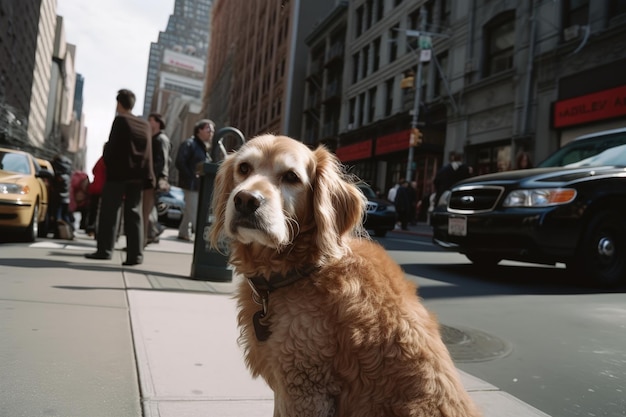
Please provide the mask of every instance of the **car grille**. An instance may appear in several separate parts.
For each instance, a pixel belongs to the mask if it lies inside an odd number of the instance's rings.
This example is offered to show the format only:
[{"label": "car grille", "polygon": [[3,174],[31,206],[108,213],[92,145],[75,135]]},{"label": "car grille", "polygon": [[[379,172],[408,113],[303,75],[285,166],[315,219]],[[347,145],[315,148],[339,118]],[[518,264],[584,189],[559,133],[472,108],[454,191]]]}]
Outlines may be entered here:
[{"label": "car grille", "polygon": [[450,212],[467,214],[471,213],[484,212],[493,210],[504,192],[504,188],[497,186],[468,186],[466,187],[460,187],[453,190],[449,202],[448,209]]}]

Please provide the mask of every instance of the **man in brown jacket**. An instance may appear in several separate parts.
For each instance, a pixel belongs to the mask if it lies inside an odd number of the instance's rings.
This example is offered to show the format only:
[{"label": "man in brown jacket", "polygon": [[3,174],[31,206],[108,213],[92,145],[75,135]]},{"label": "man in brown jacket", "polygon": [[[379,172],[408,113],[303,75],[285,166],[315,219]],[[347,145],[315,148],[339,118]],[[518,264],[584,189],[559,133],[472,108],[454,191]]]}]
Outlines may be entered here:
[{"label": "man in brown jacket", "polygon": [[124,207],[124,229],[127,241],[127,253],[124,265],[135,265],[143,263],[143,243],[142,192],[144,188],[154,188],[155,182],[152,163],[151,129],[147,121],[130,113],[136,101],[134,93],[129,90],[123,89],[118,91],[117,100],[117,115],[114,120],[108,141],[105,145],[103,156],[106,168],[106,181],[103,188],[97,238],[97,252],[84,255],[89,259],[111,259],[113,252],[122,203]]}]

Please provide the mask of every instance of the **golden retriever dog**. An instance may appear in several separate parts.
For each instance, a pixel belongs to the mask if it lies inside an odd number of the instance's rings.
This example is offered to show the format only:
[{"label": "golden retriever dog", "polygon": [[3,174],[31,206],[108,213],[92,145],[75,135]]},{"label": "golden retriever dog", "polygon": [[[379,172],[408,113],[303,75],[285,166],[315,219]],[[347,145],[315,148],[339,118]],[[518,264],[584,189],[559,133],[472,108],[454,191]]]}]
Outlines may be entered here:
[{"label": "golden retriever dog", "polygon": [[238,321],[246,364],[254,377],[262,376],[275,394],[274,417],[336,417],[443,416],[472,417],[480,414],[460,382],[458,373],[440,335],[438,323],[419,301],[416,288],[380,245],[359,234],[364,214],[365,199],[352,179],[345,175],[337,158],[322,147],[312,150],[296,140],[284,136],[264,135],[252,139],[223,161],[216,176],[212,207],[216,219],[210,234],[211,244],[217,249],[225,239],[230,245],[230,261],[236,273],[243,278],[238,290]]}]

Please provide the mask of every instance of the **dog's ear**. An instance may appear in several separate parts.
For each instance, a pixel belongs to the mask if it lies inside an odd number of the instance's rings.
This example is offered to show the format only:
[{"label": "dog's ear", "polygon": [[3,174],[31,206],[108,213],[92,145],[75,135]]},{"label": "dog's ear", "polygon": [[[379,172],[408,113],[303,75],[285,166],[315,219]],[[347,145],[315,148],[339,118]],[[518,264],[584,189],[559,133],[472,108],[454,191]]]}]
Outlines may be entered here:
[{"label": "dog's ear", "polygon": [[366,201],[364,196],[344,172],[340,163],[335,156],[321,146],[314,151],[316,162],[315,176],[313,185],[314,201],[314,215],[318,230],[317,245],[324,256],[339,257],[344,255],[345,250],[342,244],[342,237],[346,234],[360,230],[362,223]]},{"label": "dog's ear", "polygon": [[219,243],[223,237],[223,235],[227,202],[231,192],[234,187],[234,171],[235,161],[234,154],[229,154],[220,165],[215,180],[212,198],[212,212],[214,219],[211,229],[209,239],[211,247],[219,251],[220,249]]}]

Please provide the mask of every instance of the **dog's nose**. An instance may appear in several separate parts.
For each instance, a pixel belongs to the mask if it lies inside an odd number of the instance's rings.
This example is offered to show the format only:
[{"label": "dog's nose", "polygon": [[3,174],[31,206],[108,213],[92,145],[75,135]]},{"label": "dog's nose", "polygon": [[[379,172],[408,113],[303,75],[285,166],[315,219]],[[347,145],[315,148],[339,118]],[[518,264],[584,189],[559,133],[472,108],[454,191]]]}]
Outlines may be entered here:
[{"label": "dog's nose", "polygon": [[256,192],[251,192],[246,190],[242,190],[237,193],[234,198],[235,208],[238,212],[244,215],[248,215],[254,213],[263,203],[265,199],[260,193]]}]

